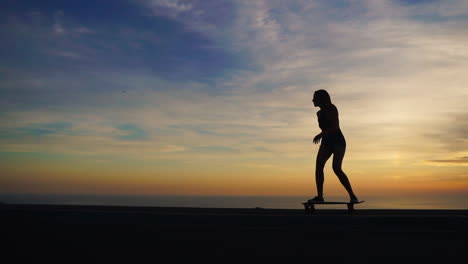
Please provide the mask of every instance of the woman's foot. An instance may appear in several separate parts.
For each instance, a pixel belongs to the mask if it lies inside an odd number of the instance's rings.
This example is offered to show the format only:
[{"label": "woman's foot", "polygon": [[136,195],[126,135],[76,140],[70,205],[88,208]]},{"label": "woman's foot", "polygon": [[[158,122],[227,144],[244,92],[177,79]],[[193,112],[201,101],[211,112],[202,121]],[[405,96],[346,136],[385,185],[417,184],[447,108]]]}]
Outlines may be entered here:
[{"label": "woman's foot", "polygon": [[359,201],[357,197],[355,196],[351,197],[350,198],[350,203],[357,203]]},{"label": "woman's foot", "polygon": [[313,198],[308,200],[308,202],[316,203],[319,202],[324,202],[324,198],[319,196],[317,196]]}]

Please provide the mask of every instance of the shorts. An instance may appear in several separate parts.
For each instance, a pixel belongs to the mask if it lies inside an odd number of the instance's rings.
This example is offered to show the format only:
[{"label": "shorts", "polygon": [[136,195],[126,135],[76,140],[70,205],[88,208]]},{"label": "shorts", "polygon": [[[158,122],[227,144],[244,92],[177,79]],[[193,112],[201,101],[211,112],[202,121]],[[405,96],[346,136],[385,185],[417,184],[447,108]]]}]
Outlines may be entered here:
[{"label": "shorts", "polygon": [[340,129],[339,131],[332,133],[328,133],[323,135],[321,145],[323,145],[327,147],[333,147],[331,148],[339,147],[343,148],[342,147],[346,148],[346,141],[343,134],[342,133]]}]

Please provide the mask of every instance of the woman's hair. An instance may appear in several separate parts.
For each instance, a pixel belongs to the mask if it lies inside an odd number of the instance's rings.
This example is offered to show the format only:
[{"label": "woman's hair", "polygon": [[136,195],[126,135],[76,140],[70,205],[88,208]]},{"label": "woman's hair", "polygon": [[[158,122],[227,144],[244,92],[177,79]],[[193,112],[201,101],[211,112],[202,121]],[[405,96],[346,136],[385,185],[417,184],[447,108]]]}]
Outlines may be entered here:
[{"label": "woman's hair", "polygon": [[317,100],[319,105],[327,105],[332,104],[330,97],[330,96],[326,90],[321,90],[323,89],[315,91],[314,96]]}]

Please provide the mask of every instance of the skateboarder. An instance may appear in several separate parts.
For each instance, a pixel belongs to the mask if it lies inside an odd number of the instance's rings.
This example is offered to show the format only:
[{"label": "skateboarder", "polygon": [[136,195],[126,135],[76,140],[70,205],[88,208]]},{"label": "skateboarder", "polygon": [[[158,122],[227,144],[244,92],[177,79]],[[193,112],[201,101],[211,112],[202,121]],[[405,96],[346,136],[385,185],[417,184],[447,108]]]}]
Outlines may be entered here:
[{"label": "skateboarder", "polygon": [[320,109],[317,113],[319,126],[323,132],[314,137],[313,142],[316,144],[322,141],[317,155],[316,164],[316,178],[317,196],[309,200],[309,202],[324,202],[323,194],[324,174],[323,171],[325,164],[333,153],[333,169],[342,184],[349,194],[351,203],[358,202],[358,199],[353,191],[347,176],[342,169],[342,163],[346,148],[346,142],[339,125],[338,111],[335,105],[331,101],[330,97],[327,91],[323,90],[317,90],[314,94],[312,101],[317,108],[317,105]]}]

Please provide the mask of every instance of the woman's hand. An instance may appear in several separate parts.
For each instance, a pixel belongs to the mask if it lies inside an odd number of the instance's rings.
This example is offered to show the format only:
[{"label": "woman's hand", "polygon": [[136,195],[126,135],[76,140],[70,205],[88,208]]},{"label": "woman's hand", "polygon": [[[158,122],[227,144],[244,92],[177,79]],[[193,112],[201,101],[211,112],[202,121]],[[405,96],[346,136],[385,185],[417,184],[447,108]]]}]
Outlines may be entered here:
[{"label": "woman's hand", "polygon": [[318,144],[320,141],[322,137],[322,133],[318,134],[318,135],[314,137],[313,142],[316,144]]}]

